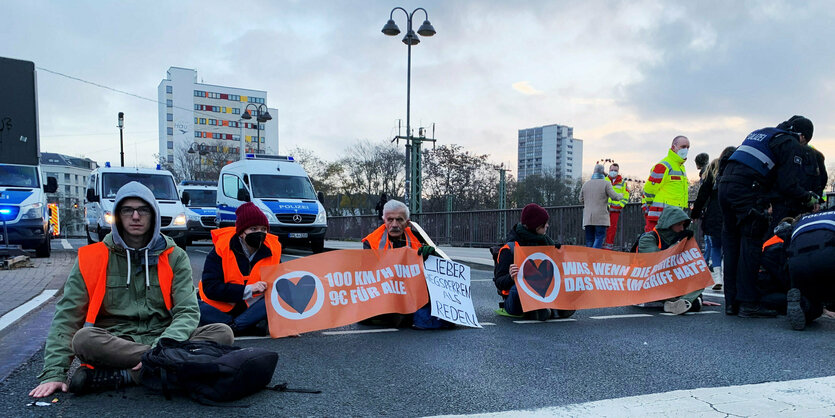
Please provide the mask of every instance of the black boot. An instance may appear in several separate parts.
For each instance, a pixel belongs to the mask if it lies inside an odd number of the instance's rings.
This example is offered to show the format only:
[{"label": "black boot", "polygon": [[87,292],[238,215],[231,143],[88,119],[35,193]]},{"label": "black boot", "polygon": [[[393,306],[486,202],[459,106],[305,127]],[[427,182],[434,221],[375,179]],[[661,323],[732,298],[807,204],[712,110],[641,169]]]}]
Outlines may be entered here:
[{"label": "black boot", "polygon": [[801,294],[800,290],[796,288],[791,288],[787,294],[787,316],[793,330],[803,330],[806,325],[806,320],[804,312],[801,305]]},{"label": "black boot", "polygon": [[742,318],[769,318],[777,316],[777,311],[766,308],[758,304],[754,303],[741,303],[739,309],[738,316]]},{"label": "black boot", "polygon": [[125,386],[131,385],[133,382],[127,370],[114,369],[110,368],[96,368],[92,369],[81,366],[73,375],[70,382],[68,390],[73,393],[80,395],[118,389]]}]

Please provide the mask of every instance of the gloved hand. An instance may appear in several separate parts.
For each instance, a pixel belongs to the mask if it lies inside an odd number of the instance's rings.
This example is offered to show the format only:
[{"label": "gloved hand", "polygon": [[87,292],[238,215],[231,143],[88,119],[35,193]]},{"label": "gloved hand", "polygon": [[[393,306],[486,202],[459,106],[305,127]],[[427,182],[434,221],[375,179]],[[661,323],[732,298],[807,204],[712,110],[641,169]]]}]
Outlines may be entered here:
[{"label": "gloved hand", "polygon": [[693,238],[694,234],[694,231],[687,229],[686,229],[677,234],[678,240],[682,240],[686,239]]},{"label": "gloved hand", "polygon": [[806,203],[806,206],[810,207],[814,207],[816,204],[820,203],[820,197],[816,194],[813,192],[809,192],[809,199]]},{"label": "gloved hand", "polygon": [[553,246],[557,249],[561,249],[561,244],[557,243]]},{"label": "gloved hand", "polygon": [[418,247],[417,254],[421,256],[422,256],[424,261],[428,259],[429,256],[433,255],[437,255],[437,254],[434,247],[430,245],[424,245],[419,248]]}]

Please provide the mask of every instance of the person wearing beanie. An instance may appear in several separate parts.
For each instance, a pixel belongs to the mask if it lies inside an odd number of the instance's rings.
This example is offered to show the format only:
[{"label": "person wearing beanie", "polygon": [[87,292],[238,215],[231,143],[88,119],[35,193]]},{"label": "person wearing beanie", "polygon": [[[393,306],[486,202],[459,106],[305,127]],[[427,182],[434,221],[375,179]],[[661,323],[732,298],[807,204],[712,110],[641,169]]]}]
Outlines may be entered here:
[{"label": "person wearing beanie", "polygon": [[248,202],[240,206],[235,213],[236,217],[235,226],[212,230],[213,249],[206,258],[202,276],[199,286],[201,324],[216,323],[224,323],[230,326],[236,335],[267,335],[268,331],[266,305],[264,294],[268,284],[261,278],[261,268],[280,264],[282,247],[277,237],[269,233],[269,223],[263,212],[254,203]]},{"label": "person wearing beanie", "polygon": [[584,204],[583,213],[583,226],[585,231],[586,247],[597,248],[602,248],[607,230],[610,225],[610,216],[608,210],[608,205],[609,199],[616,201],[623,201],[623,195],[614,191],[612,184],[606,177],[604,173],[604,166],[600,164],[596,164],[590,180],[583,184],[580,194],[580,202]]},{"label": "person wearing beanie", "polygon": [[701,153],[695,156],[694,161],[699,172],[700,178],[704,177],[705,170],[709,162],[709,155],[706,153]]},{"label": "person wearing beanie", "polygon": [[549,215],[545,209],[533,202],[523,207],[520,223],[516,224],[508,234],[505,245],[500,248],[494,270],[494,283],[499,294],[503,299],[497,312],[501,315],[515,317],[527,316],[533,319],[544,321],[554,316],[565,318],[570,317],[575,311],[543,309],[529,312],[523,311],[515,282],[516,277],[519,271],[519,266],[514,263],[514,250],[516,246],[553,246],[560,248],[546,233],[549,226]]},{"label": "person wearing beanie", "polygon": [[819,207],[819,195],[802,183],[804,168],[803,148],[811,138],[813,131],[813,124],[805,117],[795,116],[777,126],[760,129],[750,133],[731,156],[720,177],[718,194],[723,220],[723,233],[722,238],[724,273],[725,313],[746,318],[773,317],[777,315],[776,311],[765,306],[757,289],[757,276],[761,263],[762,247],[770,225],[768,211],[770,203],[779,200],[789,205],[796,205],[804,211],[817,211]]}]

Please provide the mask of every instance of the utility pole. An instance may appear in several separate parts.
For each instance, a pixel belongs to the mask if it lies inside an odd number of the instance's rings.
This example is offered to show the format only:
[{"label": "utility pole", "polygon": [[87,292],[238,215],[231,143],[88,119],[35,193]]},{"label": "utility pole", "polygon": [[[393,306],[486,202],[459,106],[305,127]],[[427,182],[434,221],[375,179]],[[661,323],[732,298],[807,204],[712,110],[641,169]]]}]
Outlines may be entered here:
[{"label": "utility pole", "polygon": [[498,200],[498,209],[500,210],[498,226],[499,230],[497,235],[501,238],[507,229],[507,213],[502,210],[506,210],[506,169],[504,168],[502,163],[497,169],[499,172],[500,177],[499,181]]}]

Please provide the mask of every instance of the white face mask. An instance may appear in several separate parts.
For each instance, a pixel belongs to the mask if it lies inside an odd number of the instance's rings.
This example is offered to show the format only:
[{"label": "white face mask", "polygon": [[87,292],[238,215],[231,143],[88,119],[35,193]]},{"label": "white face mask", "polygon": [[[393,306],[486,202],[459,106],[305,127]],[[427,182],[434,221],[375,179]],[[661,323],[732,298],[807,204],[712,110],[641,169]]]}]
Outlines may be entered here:
[{"label": "white face mask", "polygon": [[681,148],[675,153],[683,159],[686,159],[688,154],[689,148]]},{"label": "white face mask", "polygon": [[618,174],[618,172],[616,171],[610,171],[609,173],[609,177],[612,178],[616,178]]}]

